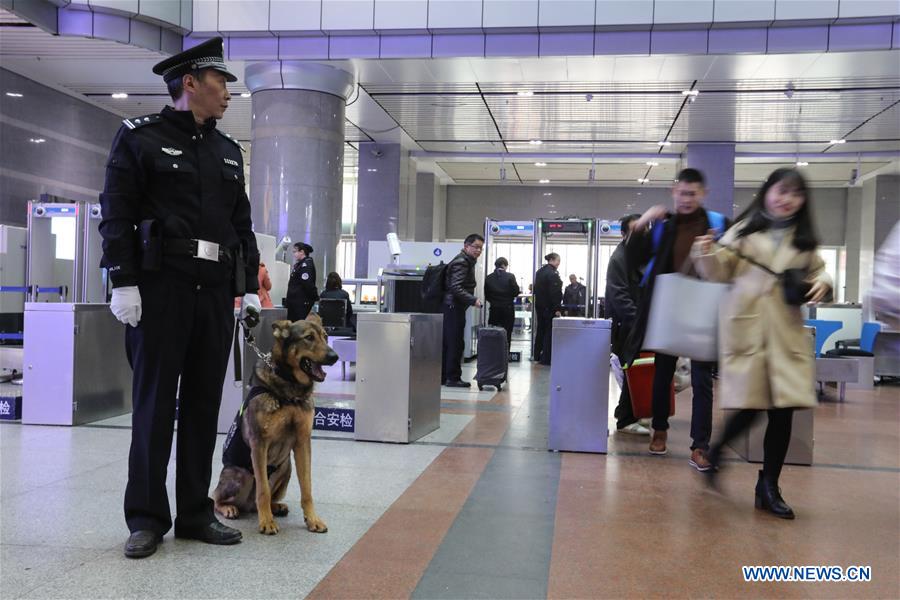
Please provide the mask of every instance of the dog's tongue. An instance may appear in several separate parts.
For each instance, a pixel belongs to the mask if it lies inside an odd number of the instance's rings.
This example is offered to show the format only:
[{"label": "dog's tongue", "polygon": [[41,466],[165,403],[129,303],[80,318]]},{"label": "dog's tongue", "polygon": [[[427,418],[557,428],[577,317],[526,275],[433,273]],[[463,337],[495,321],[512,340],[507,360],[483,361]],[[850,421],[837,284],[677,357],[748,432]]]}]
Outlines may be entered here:
[{"label": "dog's tongue", "polygon": [[312,363],[311,367],[311,371],[314,378],[319,381],[324,381],[326,374],[320,364]]}]

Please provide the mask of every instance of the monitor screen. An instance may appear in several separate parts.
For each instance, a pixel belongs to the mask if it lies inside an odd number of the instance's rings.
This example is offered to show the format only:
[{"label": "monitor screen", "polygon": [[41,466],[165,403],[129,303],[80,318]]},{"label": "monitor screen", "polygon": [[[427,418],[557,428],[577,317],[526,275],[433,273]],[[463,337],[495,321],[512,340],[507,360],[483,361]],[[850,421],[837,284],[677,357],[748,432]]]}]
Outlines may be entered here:
[{"label": "monitor screen", "polygon": [[361,285],[361,290],[359,302],[361,304],[377,304],[377,294],[378,286],[374,284]]}]

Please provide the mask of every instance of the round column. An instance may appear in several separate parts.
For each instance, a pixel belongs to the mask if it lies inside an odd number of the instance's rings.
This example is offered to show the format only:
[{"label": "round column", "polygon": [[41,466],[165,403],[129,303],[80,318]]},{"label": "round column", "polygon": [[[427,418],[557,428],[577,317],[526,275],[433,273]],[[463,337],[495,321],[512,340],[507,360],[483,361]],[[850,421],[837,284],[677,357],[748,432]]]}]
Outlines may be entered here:
[{"label": "round column", "polygon": [[[352,74],[328,66],[308,63],[266,62],[247,65],[244,79],[252,94],[251,158],[250,163],[250,198],[254,227],[257,232],[275,236],[277,241],[288,235],[293,242],[303,241],[313,246],[320,288],[327,274],[335,269],[335,254],[339,236],[342,200],[345,106],[355,84]],[[262,257],[263,263],[275,257]]]}]

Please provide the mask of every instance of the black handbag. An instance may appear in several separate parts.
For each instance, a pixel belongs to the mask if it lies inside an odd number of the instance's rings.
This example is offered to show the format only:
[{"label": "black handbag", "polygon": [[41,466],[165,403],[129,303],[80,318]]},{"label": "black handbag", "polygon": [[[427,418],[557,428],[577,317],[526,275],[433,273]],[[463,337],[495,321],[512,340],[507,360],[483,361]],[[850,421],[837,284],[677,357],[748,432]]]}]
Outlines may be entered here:
[{"label": "black handbag", "polygon": [[767,266],[743,254],[735,248],[730,246],[725,247],[731,251],[740,258],[764,270],[779,279],[783,292],[785,302],[789,305],[800,306],[808,302],[808,296],[814,284],[809,281],[810,273],[809,267],[786,269],[780,273],[776,272]]}]

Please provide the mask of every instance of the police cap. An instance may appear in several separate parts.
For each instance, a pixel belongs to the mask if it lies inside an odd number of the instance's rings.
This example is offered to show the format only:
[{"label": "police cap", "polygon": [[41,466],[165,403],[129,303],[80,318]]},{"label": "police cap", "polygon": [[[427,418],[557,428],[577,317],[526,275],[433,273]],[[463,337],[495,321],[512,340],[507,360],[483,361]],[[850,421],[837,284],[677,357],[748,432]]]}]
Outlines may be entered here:
[{"label": "police cap", "polygon": [[161,75],[166,83],[174,79],[179,78],[185,74],[204,69],[211,68],[223,73],[228,82],[235,82],[238,78],[229,71],[224,61],[223,38],[216,37],[157,63],[153,68],[153,73]]}]

